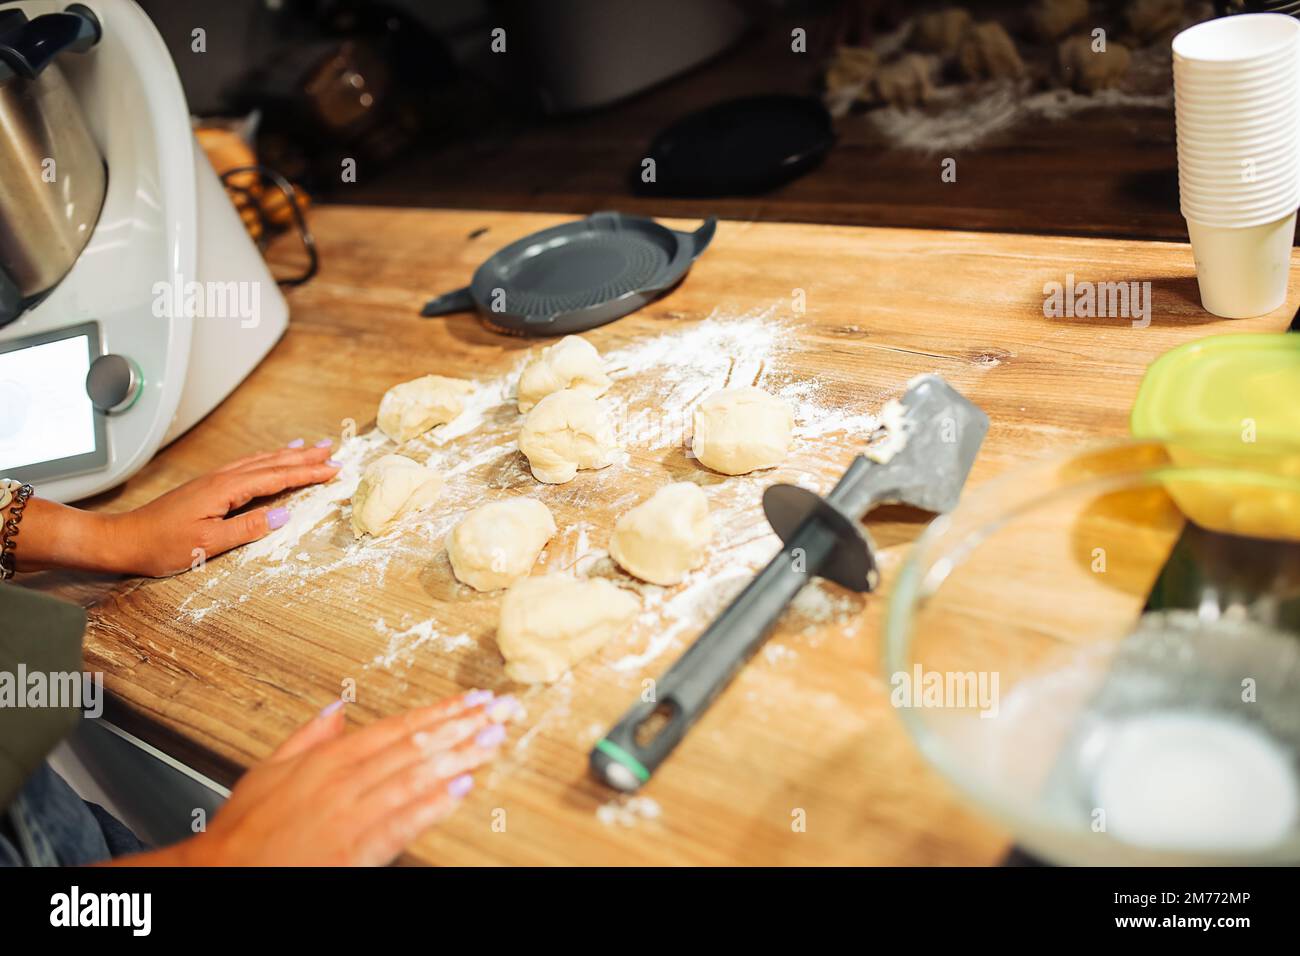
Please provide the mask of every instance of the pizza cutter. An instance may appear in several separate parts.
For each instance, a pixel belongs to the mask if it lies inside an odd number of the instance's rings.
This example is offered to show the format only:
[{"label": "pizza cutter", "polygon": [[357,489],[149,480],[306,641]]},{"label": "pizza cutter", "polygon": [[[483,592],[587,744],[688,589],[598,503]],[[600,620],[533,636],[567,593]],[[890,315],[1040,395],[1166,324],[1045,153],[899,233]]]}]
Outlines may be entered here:
[{"label": "pizza cutter", "polygon": [[648,780],[744,664],[761,647],[787,606],[815,574],[862,593],[874,590],[879,581],[873,541],[859,526],[860,519],[879,503],[901,503],[942,514],[955,506],[988,428],[987,415],[935,374],[919,376],[885,416],[888,434],[856,458],[825,500],[806,488],[785,484],[771,486],[762,496],[768,522],[784,542],[781,550],[655,685],[654,699],[636,703],[590,752],[590,766],[597,777],[618,790],[635,791]]}]

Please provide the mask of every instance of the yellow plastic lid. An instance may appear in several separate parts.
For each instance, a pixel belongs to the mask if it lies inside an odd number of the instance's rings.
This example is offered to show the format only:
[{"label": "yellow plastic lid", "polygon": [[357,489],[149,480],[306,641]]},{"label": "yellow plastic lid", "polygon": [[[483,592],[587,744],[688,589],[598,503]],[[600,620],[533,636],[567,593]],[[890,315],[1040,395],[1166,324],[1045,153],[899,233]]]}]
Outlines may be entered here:
[{"label": "yellow plastic lid", "polygon": [[1234,334],[1211,336],[1176,348],[1158,358],[1148,369],[1135,400],[1130,421],[1133,434],[1139,438],[1166,439],[1190,436],[1212,436],[1266,444],[1300,444],[1300,333]]},{"label": "yellow plastic lid", "polygon": [[[1300,539],[1300,333],[1233,334],[1208,337],[1176,348],[1160,357],[1148,369],[1134,403],[1130,423],[1134,436],[1163,441],[1172,460],[1182,467],[1205,468],[1207,482],[1167,482],[1165,487],[1189,519],[1216,531],[1261,537]],[[1253,475],[1234,480],[1234,469],[1244,469]]]}]

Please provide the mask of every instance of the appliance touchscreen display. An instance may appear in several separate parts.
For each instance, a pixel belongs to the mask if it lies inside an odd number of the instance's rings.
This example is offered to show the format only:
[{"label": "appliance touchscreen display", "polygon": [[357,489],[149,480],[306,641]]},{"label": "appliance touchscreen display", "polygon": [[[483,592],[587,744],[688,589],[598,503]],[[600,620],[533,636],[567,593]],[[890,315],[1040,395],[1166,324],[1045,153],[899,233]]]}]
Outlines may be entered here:
[{"label": "appliance touchscreen display", "polygon": [[24,466],[90,454],[97,450],[97,434],[94,409],[86,391],[85,383],[90,361],[90,337],[84,333],[0,353],[0,476]]}]

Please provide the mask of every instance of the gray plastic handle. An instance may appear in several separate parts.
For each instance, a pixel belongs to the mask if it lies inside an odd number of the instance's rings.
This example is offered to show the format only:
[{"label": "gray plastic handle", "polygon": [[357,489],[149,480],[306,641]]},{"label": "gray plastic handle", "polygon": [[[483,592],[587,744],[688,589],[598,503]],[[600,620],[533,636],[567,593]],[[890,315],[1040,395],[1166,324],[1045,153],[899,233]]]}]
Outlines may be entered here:
[{"label": "gray plastic handle", "polygon": [[434,317],[476,309],[476,304],[469,286],[446,293],[428,301],[422,308],[420,313],[421,317]]},{"label": "gray plastic handle", "polygon": [[595,747],[590,756],[591,769],[599,777],[619,790],[635,790],[645,783],[744,664],[755,654],[796,594],[804,587],[836,546],[839,533],[818,518],[810,519],[734,600],[656,684],[653,701],[643,701],[632,707]]}]

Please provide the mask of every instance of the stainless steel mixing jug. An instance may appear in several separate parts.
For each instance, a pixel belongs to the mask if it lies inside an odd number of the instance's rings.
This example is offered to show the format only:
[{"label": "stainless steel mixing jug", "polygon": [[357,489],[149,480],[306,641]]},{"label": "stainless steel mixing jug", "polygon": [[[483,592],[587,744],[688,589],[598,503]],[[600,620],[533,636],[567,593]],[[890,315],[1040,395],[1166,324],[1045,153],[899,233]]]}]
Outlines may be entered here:
[{"label": "stainless steel mixing jug", "polygon": [[79,103],[53,57],[63,52],[86,52],[100,39],[100,26],[90,9],[75,3],[60,13],[46,14],[29,20],[21,10],[0,11],[0,327],[15,318],[51,290],[69,271],[88,242],[99,216],[107,184],[104,160],[88,130]]}]

